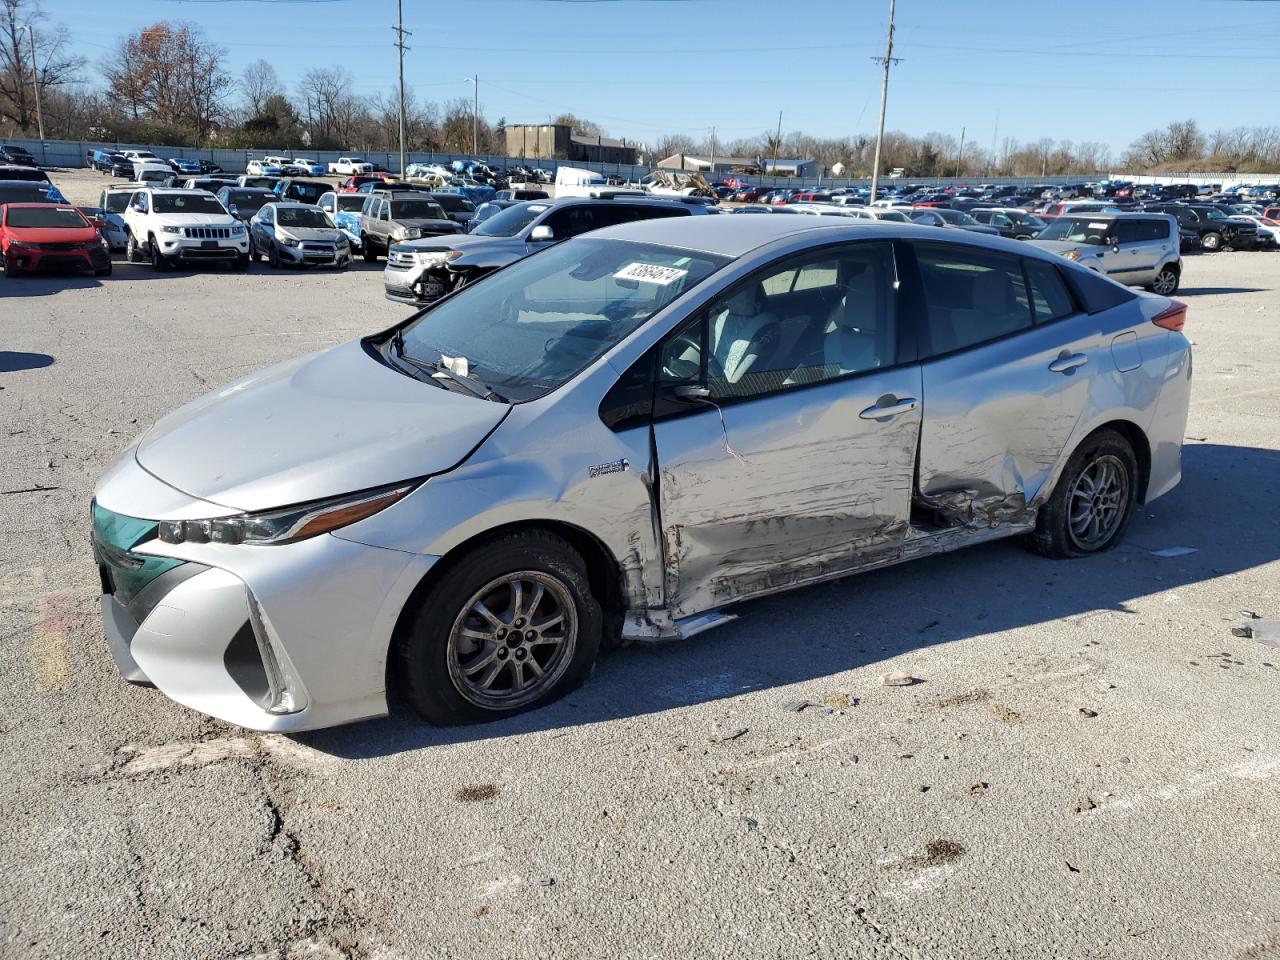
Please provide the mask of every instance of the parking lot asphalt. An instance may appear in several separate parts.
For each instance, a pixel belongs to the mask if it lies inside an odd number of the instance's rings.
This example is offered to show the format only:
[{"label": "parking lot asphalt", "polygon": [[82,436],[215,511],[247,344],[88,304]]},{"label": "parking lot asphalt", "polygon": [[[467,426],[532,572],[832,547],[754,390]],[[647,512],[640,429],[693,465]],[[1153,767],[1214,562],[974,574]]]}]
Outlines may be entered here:
[{"label": "parking lot asphalt", "polygon": [[[390,718],[292,737],[254,734],[205,718],[119,678],[102,640],[87,518],[92,485],[115,452],[169,409],[249,370],[388,326],[407,309],[382,300],[379,268],[336,273],[181,271],[161,275],[117,261],[114,277],[0,280],[0,426],[5,440],[0,497],[0,759],[0,956],[30,958],[860,957],[877,958],[1280,958],[1280,650],[1230,632],[1247,614],[1280,618],[1280,253],[1225,253],[1188,258],[1183,283],[1196,368],[1182,485],[1138,514],[1121,549],[1080,562],[1041,560],[1010,540],[741,605],[739,621],[683,643],[607,653],[584,688],[550,707],[494,725],[446,729],[427,727],[398,704]],[[82,173],[65,190],[79,203],[97,182]],[[908,687],[882,684],[893,670],[919,679]]]}]

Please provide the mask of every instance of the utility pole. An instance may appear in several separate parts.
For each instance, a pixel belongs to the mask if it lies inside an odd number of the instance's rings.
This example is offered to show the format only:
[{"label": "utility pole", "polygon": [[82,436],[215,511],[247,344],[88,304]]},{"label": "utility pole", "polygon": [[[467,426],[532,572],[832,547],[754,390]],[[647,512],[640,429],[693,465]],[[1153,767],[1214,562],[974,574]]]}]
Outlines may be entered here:
[{"label": "utility pole", "polygon": [[397,40],[395,44],[398,50],[399,68],[399,146],[400,174],[401,178],[405,177],[406,165],[406,117],[404,71],[404,55],[407,49],[403,39],[412,33],[404,29],[402,10],[403,0],[397,0],[397,23],[392,29],[397,33]]},{"label": "utility pole", "polygon": [[39,136],[43,145],[45,139],[39,79],[38,63],[36,57],[36,47],[34,39],[34,28],[29,24],[24,24],[19,29],[25,29],[28,33],[30,44],[31,62],[33,77],[33,84]]},{"label": "utility pole", "polygon": [[713,176],[715,172],[716,138],[716,127],[714,125],[711,131],[711,139],[710,144],[711,148],[710,165],[709,171]]},{"label": "utility pole", "polygon": [[478,78],[478,73],[472,79],[474,87],[473,124],[473,155],[478,156],[478,97],[479,91]]},{"label": "utility pole", "polygon": [[963,167],[962,167],[966,128],[962,125],[962,131],[957,158],[957,164],[956,175],[958,179],[963,177]]},{"label": "utility pole", "polygon": [[781,129],[783,112],[780,109],[774,145],[773,158],[774,175],[776,178],[777,172],[777,165],[781,140]]},{"label": "utility pole", "polygon": [[892,56],[893,48],[894,20],[896,0],[890,0],[885,57],[872,57],[873,61],[883,64],[883,75],[879,117],[878,132],[874,154],[874,162],[872,174],[870,202],[874,203],[877,197],[880,163],[883,141],[890,68],[901,60]]}]

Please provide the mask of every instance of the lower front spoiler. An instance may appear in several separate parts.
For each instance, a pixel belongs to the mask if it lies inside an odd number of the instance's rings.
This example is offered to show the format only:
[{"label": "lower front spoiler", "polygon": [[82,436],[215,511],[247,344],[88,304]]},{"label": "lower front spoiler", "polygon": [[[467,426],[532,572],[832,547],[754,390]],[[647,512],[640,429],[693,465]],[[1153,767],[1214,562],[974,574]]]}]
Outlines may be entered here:
[{"label": "lower front spoiler", "polygon": [[254,730],[282,732],[319,728],[386,714],[385,665],[392,632],[409,595],[436,558],[373,548],[324,535],[292,546],[299,549],[264,571],[254,567],[268,548],[223,547],[207,559],[249,557],[250,565],[235,572],[208,562],[183,564],[198,569],[162,595],[138,622],[113,596],[103,595],[102,609],[107,645],[124,679],[151,684],[179,704]]}]

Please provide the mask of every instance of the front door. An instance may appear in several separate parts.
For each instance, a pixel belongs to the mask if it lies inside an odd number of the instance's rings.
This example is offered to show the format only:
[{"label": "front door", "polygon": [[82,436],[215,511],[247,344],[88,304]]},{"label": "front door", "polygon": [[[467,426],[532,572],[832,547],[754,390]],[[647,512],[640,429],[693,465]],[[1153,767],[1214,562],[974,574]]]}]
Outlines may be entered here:
[{"label": "front door", "polygon": [[1110,361],[1096,320],[1078,310],[1056,266],[1043,260],[941,243],[914,243],[926,315],[921,346],[923,393],[926,403],[920,439],[917,503],[944,524],[984,529],[1029,522],[1050,478],[1089,403],[1089,390],[1094,374]]},{"label": "front door", "polygon": [[676,619],[767,592],[896,559],[900,555],[909,520],[912,475],[921,415],[921,382],[912,344],[899,334],[895,257],[890,242],[869,242],[829,248],[770,267],[738,285],[679,330],[660,347],[655,433],[667,604]]}]

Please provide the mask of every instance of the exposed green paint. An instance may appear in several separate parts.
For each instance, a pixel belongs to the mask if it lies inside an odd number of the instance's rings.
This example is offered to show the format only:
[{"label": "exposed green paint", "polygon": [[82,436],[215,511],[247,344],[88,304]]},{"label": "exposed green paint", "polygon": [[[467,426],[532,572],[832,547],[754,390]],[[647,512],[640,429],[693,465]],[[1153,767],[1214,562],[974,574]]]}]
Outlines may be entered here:
[{"label": "exposed green paint", "polygon": [[95,502],[92,509],[95,548],[98,558],[109,569],[116,597],[122,604],[127,604],[150,582],[158,576],[184,562],[177,559],[151,556],[133,553],[132,549],[140,543],[154,538],[158,525],[155,521],[127,517],[102,508]]}]

